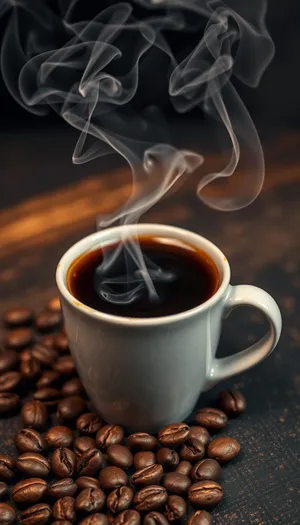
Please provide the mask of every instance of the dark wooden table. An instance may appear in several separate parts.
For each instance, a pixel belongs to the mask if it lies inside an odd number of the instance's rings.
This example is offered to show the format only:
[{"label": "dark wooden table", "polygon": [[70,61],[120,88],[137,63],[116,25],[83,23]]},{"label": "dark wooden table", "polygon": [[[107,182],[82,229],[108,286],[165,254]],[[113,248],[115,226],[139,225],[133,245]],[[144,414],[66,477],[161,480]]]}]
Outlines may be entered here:
[{"label": "dark wooden table", "polygon": [[[180,225],[207,236],[223,250],[231,262],[233,283],[250,283],[263,287],[273,295],[281,307],[283,318],[283,333],[277,349],[268,359],[255,368],[223,384],[241,389],[247,397],[248,409],[243,417],[230,423],[227,432],[241,442],[243,452],[237,461],[224,469],[224,487],[226,498],[214,513],[216,525],[300,525],[300,410],[300,334],[298,305],[300,294],[300,134],[287,133],[265,140],[267,173],[265,186],[259,198],[249,208],[233,213],[221,213],[205,208],[195,197],[196,180],[192,176],[180,190],[148,213],[143,220]],[[58,259],[72,243],[94,230],[96,215],[112,211],[123,202],[130,191],[130,174],[124,167],[116,168],[111,160],[79,167],[72,166],[70,160],[76,134],[64,128],[56,130],[6,133],[1,139],[2,173],[0,181],[0,291],[0,313],[11,306],[22,303],[31,305],[38,311],[49,298],[56,293],[54,273]],[[264,321],[254,310],[246,309],[232,314],[225,325],[218,354],[225,355],[239,350],[260,337],[265,329]],[[18,424],[18,419],[0,420],[1,451],[14,451],[12,440]],[[198,403],[214,402],[221,387],[216,387]],[[208,163],[215,167],[220,162],[218,158],[208,153]]]}]

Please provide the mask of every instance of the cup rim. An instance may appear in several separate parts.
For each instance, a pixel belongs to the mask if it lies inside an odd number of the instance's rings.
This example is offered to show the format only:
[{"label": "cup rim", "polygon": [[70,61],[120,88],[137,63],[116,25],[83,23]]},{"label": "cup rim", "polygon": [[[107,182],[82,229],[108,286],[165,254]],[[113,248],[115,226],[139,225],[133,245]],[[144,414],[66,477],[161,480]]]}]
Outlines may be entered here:
[{"label": "cup rim", "polygon": [[[93,233],[83,238],[71,246],[64,254],[61,258],[57,266],[56,273],[56,282],[60,293],[67,302],[74,308],[86,315],[100,321],[115,325],[143,327],[170,324],[187,319],[204,312],[212,307],[221,299],[228,287],[230,280],[230,267],[227,258],[219,248],[209,240],[202,236],[183,228],[161,224],[145,223],[140,223],[136,225],[124,225],[108,228],[104,230]],[[66,278],[68,270],[73,261],[79,256],[100,246],[100,241],[113,242],[120,237],[121,232],[127,233],[134,232],[140,234],[154,234],[179,238],[189,243],[200,247],[212,257],[218,268],[220,273],[221,284],[212,297],[203,303],[186,311],[166,316],[146,318],[123,317],[99,311],[82,303],[71,294],[67,287]]]}]

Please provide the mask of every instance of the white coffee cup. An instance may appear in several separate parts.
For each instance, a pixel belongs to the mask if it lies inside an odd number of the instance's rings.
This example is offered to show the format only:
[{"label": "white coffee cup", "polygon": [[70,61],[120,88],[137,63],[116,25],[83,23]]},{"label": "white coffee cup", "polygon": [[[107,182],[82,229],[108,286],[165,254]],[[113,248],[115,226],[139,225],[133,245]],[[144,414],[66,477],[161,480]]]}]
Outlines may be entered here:
[{"label": "white coffee cup", "polygon": [[[123,425],[131,430],[155,431],[163,425],[184,420],[193,410],[200,394],[222,380],[244,371],[258,363],[270,354],[278,342],[282,324],[280,311],[275,301],[268,293],[257,287],[246,285],[230,286],[230,268],[226,257],[217,247],[205,238],[184,229],[159,224],[141,224],[137,226],[116,227],[92,234],[73,245],[64,255],[58,265],[56,276],[68,340],[80,376],[93,405],[106,422]],[[123,236],[136,231],[140,234],[161,236],[176,239],[204,250],[215,262],[220,272],[221,284],[213,296],[204,303],[190,310],[170,316],[153,318],[131,318],[115,316],[95,310],[75,299],[67,288],[67,272],[73,261],[81,255],[105,245],[115,243]],[[215,357],[224,318],[238,305],[251,305],[263,312],[269,323],[269,330],[261,340],[237,354],[221,359]]]}]

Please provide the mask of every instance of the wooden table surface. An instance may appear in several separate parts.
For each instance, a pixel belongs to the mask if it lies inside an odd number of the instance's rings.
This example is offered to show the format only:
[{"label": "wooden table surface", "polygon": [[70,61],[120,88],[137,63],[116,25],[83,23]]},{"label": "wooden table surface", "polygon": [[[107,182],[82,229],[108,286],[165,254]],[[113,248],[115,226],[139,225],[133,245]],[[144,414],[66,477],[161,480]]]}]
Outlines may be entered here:
[{"label": "wooden table surface", "polygon": [[[249,283],[263,287],[279,302],[283,317],[283,333],[277,349],[268,359],[254,369],[229,381],[224,385],[234,385],[244,392],[248,401],[248,412],[241,418],[230,423],[228,432],[241,441],[243,452],[239,459],[224,469],[224,487],[226,499],[214,513],[216,525],[299,525],[300,509],[300,410],[300,334],[298,305],[300,292],[300,134],[286,133],[265,140],[266,162],[266,181],[260,197],[248,208],[234,213],[221,213],[208,209],[197,200],[195,194],[196,180],[192,177],[174,194],[144,216],[145,221],[179,225],[188,228],[209,238],[223,250],[231,263],[233,283]],[[95,230],[96,215],[110,212],[123,202],[131,188],[130,173],[123,167],[117,168],[109,161],[78,167],[71,166],[72,146],[77,135],[64,128],[56,130],[6,133],[1,138],[2,172],[0,186],[0,313],[16,304],[29,304],[38,311],[50,297],[56,293],[54,274],[58,259],[72,243]],[[239,350],[262,335],[265,327],[260,315],[250,309],[243,309],[233,313],[225,324],[218,355],[226,355]],[[12,437],[18,424],[16,419],[0,421],[1,450],[12,450]],[[221,387],[217,387],[199,401],[200,405],[215,400]],[[208,153],[208,165],[218,166],[219,158]]]}]

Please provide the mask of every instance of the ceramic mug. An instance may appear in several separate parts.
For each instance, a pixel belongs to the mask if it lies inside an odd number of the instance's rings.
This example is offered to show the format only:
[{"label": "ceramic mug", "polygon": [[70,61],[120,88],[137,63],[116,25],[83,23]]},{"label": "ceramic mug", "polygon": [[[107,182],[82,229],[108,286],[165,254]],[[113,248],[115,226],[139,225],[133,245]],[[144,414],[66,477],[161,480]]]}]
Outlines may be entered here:
[{"label": "ceramic mug", "polygon": [[[193,410],[200,394],[222,380],[244,371],[258,363],[270,354],[278,342],[282,324],[280,311],[274,299],[262,289],[247,285],[230,286],[230,267],[226,257],[217,247],[205,238],[184,229],[159,224],[141,224],[132,226],[110,228],[93,234],[79,241],[65,253],[58,265],[56,276],[69,345],[80,376],[93,405],[106,422],[121,424],[131,430],[155,431],[163,425],[184,420]],[[214,261],[219,269],[221,280],[219,288],[207,301],[187,311],[170,316],[153,318],[131,318],[115,316],[97,311],[83,304],[73,297],[67,287],[67,272],[73,261],[84,253],[115,242],[131,232],[173,238],[204,250]],[[269,323],[269,330],[261,340],[237,354],[221,359],[215,357],[224,318],[238,305],[250,305],[263,312]]]}]

